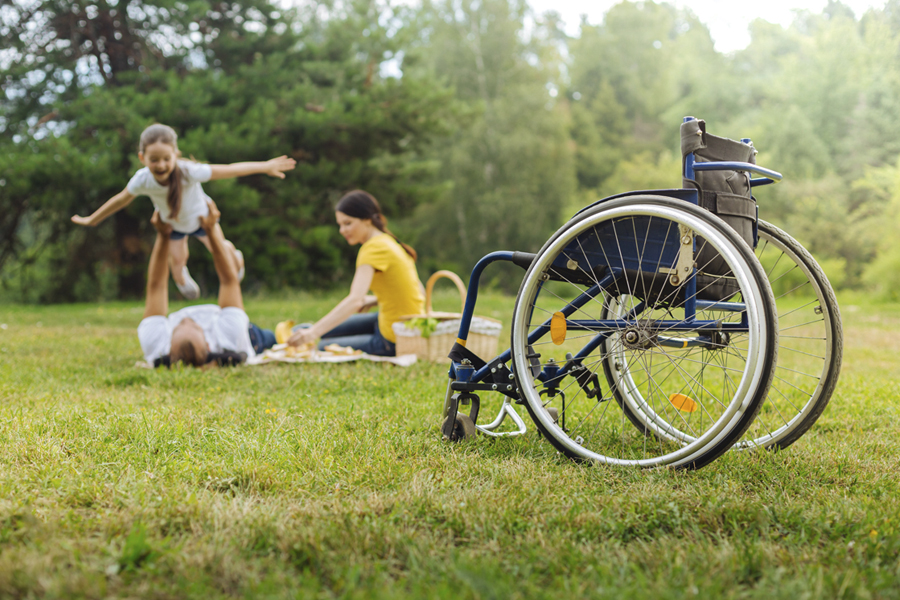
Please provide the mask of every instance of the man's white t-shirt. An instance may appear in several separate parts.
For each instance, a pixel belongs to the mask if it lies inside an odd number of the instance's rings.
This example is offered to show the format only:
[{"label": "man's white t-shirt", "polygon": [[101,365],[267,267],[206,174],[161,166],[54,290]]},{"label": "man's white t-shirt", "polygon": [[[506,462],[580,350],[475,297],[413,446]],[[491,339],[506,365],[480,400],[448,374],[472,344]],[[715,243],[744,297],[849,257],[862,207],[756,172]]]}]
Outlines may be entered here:
[{"label": "man's white t-shirt", "polygon": [[217,305],[202,305],[190,306],[175,312],[166,317],[160,315],[147,317],[142,320],[138,328],[138,335],[143,353],[147,362],[153,364],[155,359],[170,353],[172,332],[183,319],[190,318],[198,324],[203,330],[210,352],[221,352],[225,350],[246,353],[248,358],[256,356],[249,337],[249,319],[244,310],[234,307],[221,308]]},{"label": "man's white t-shirt", "polygon": [[191,233],[200,228],[199,218],[208,215],[208,197],[202,189],[201,183],[211,180],[211,165],[178,159],[177,164],[182,174],[182,194],[181,207],[176,219],[170,219],[170,211],[167,200],[168,186],[160,185],[147,167],[138,170],[127,185],[127,191],[136,196],[145,195],[149,196],[164,222],[171,224],[174,231],[182,233]]}]

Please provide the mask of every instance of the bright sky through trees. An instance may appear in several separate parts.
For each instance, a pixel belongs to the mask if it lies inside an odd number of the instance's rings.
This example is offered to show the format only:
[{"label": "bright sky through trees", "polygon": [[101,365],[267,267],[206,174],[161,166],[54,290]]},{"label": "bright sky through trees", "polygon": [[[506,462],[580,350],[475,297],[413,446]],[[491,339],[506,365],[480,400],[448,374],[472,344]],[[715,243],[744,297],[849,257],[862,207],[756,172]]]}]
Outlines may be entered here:
[{"label": "bright sky through trees", "polygon": [[[745,1],[723,0],[674,0],[674,5],[692,10],[701,21],[709,27],[718,52],[730,52],[745,47],[750,40],[747,24],[758,17],[784,26],[790,25],[796,11],[805,10],[820,12],[827,4],[827,0],[763,0]],[[565,22],[569,33],[575,35],[582,15],[586,15],[589,23],[599,23],[608,9],[621,0],[528,0],[531,6],[538,14],[552,10],[558,12]],[[880,8],[884,6],[884,0],[842,0],[843,4],[850,7],[858,17],[870,8]]]}]

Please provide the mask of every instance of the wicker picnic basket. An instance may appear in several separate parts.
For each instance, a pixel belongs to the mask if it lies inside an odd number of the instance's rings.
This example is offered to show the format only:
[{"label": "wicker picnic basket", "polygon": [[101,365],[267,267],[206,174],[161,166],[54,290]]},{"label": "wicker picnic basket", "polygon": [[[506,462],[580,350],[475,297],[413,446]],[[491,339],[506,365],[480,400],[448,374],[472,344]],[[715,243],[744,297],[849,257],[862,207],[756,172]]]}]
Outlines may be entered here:
[{"label": "wicker picnic basket", "polygon": [[[448,354],[456,341],[461,320],[461,313],[438,312],[432,311],[432,291],[437,279],[448,278],[456,285],[461,297],[461,307],[465,307],[466,289],[461,279],[453,271],[442,270],[436,272],[427,280],[425,292],[425,314],[406,316],[392,326],[397,339],[396,344],[396,355],[415,354],[418,358],[435,362],[449,362]],[[497,353],[498,341],[503,322],[492,318],[473,316],[466,345],[469,350],[487,360],[494,357]],[[429,318],[438,320],[436,328],[426,338],[418,327],[408,325],[409,321],[418,318]]]}]

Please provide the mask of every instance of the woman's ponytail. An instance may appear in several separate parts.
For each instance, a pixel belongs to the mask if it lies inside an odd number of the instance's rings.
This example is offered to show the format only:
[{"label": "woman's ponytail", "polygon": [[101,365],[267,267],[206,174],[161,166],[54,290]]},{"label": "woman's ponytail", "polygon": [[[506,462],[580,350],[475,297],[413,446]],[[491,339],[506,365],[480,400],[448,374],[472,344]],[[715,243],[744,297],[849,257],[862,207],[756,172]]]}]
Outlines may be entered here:
[{"label": "woman's ponytail", "polygon": [[176,160],[174,168],[169,177],[168,185],[167,202],[170,210],[168,218],[173,220],[176,219],[180,211],[181,206],[183,182],[183,176]]},{"label": "woman's ponytail", "polygon": [[371,221],[376,228],[392,237],[413,259],[415,262],[417,259],[417,254],[411,246],[402,242],[388,229],[386,216],[385,218],[380,212],[375,214],[371,217]]}]

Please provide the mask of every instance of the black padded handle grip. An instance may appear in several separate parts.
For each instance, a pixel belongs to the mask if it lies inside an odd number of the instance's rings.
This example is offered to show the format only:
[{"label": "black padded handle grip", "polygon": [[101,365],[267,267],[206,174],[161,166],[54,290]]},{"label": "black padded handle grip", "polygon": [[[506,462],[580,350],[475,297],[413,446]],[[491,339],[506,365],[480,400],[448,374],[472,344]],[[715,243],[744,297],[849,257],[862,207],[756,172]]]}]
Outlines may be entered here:
[{"label": "black padded handle grip", "polygon": [[524,269],[528,269],[537,255],[533,253],[520,252],[516,251],[517,252],[513,252],[512,262],[516,265]]}]

